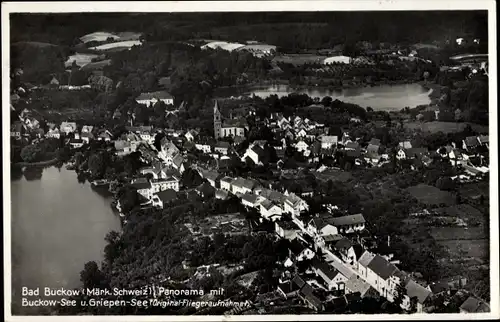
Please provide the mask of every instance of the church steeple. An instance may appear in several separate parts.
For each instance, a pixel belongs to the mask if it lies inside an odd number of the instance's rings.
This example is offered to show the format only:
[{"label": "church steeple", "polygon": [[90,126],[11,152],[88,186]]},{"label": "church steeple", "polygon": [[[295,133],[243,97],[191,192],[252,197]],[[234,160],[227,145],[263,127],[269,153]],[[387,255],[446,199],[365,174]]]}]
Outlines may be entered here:
[{"label": "church steeple", "polygon": [[221,136],[221,131],[222,125],[221,114],[218,106],[218,102],[219,101],[215,100],[214,109],[214,137],[215,139],[219,139]]}]

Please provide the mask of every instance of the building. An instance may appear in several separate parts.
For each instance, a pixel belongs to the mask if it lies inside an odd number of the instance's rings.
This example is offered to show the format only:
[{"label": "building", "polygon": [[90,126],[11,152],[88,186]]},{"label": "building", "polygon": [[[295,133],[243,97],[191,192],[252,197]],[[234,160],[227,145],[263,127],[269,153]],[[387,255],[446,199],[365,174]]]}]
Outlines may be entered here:
[{"label": "building", "polygon": [[234,180],[233,178],[226,176],[221,179],[220,182],[221,189],[227,191],[231,191],[231,187],[232,183]]},{"label": "building", "polygon": [[312,268],[316,275],[322,278],[327,287],[329,291],[336,290],[341,290],[341,291],[345,289],[345,284],[348,279],[343,275],[338,270],[324,262],[318,259],[314,259],[312,264]]},{"label": "building", "polygon": [[171,189],[175,191],[179,191],[179,184],[180,180],[176,177],[174,176],[170,176],[165,178],[160,178],[151,180],[152,187],[153,191],[153,193],[155,193],[169,189]]},{"label": "building", "polygon": [[345,283],[345,294],[359,293],[361,298],[370,297],[374,298],[378,298],[379,296],[378,292],[368,283],[363,280],[359,275],[354,274],[349,277]]},{"label": "building", "polygon": [[214,123],[214,137],[217,141],[220,138],[232,136],[233,137],[245,137],[245,130],[247,125],[246,122],[247,121],[234,119],[223,120],[222,115],[219,108],[217,100],[216,100],[213,108],[214,114],[213,125]]},{"label": "building", "polygon": [[470,137],[466,137],[462,142],[462,148],[465,150],[470,152],[471,151],[478,147],[481,144],[476,136],[468,136]]},{"label": "building", "polygon": [[266,199],[264,199],[260,204],[260,213],[262,217],[263,218],[267,220],[274,221],[281,219],[281,218],[283,211],[279,206],[272,202]]},{"label": "building", "polygon": [[70,133],[73,133],[77,131],[77,126],[76,122],[62,122],[60,126],[60,131],[67,135]]},{"label": "building", "polygon": [[241,201],[244,206],[251,208],[259,208],[260,210],[260,204],[265,200],[263,197],[250,193],[246,193],[241,196]]},{"label": "building", "polygon": [[284,204],[284,211],[291,214],[296,217],[300,216],[300,212],[307,211],[309,208],[308,204],[301,198],[292,193],[291,194],[287,196],[285,201]]},{"label": "building", "polygon": [[337,146],[338,140],[338,136],[322,136],[321,139],[321,148],[324,149],[331,149]]},{"label": "building", "polygon": [[173,201],[177,199],[177,192],[171,189],[167,189],[167,190],[160,191],[153,195],[152,200],[152,205],[160,208],[164,208],[168,203]]},{"label": "building", "polygon": [[485,313],[490,312],[490,306],[485,302],[484,301],[473,296],[470,296],[460,307],[460,313],[464,314],[471,313]]},{"label": "building", "polygon": [[299,230],[293,222],[289,221],[279,221],[275,222],[275,231],[278,236],[285,239],[292,240],[296,238],[297,238],[297,233]]},{"label": "building", "polygon": [[130,184],[131,187],[136,190],[138,194],[149,200],[152,198],[153,194],[153,190],[152,183],[147,180],[148,179],[142,178],[141,179],[137,179]]},{"label": "building", "polygon": [[254,181],[249,179],[241,178],[243,177],[239,177],[235,179],[235,180],[231,182],[231,192],[234,194],[239,194],[252,193],[253,189],[257,187],[257,183]]},{"label": "building", "polygon": [[315,255],[315,252],[310,248],[306,246],[301,242],[297,239],[294,239],[290,241],[288,251],[289,249],[289,257],[294,263],[313,259]]},{"label": "building", "polygon": [[136,102],[143,105],[150,106],[156,104],[159,100],[167,105],[173,105],[174,103],[174,97],[169,93],[165,91],[159,91],[155,92],[143,93],[136,98]]},{"label": "building", "polygon": [[336,227],[337,227],[340,233],[351,233],[357,231],[361,231],[365,229],[365,220],[362,214],[354,214],[356,215],[351,215],[339,217],[332,218],[331,223]]},{"label": "building", "polygon": [[411,299],[416,298],[416,313],[420,313],[424,312],[425,308],[429,302],[432,296],[432,292],[414,281],[410,279],[407,283],[405,287],[406,291],[406,295],[405,295],[401,304],[402,308],[409,311],[411,308]]},{"label": "building", "polygon": [[219,153],[223,155],[227,155],[228,154],[228,150],[230,146],[230,145],[228,142],[224,141],[219,141],[215,144],[214,149],[214,151]]}]

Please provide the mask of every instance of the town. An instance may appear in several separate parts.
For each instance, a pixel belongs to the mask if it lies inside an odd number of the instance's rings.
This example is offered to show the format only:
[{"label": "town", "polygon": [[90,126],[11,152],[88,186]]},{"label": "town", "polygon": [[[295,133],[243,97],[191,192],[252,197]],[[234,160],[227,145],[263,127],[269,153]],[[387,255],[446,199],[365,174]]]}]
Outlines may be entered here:
[{"label": "town", "polygon": [[[489,184],[488,77],[487,54],[459,55],[464,49],[477,48],[484,39],[457,36],[449,44],[403,46],[396,44],[342,44],[339,55],[333,49],[307,53],[280,52],[280,46],[257,41],[185,40],[166,45],[151,44],[143,34],[129,32],[113,33],[100,31],[81,36],[77,53],[67,59],[65,72],[42,75],[46,82],[35,85],[21,66],[11,70],[11,176],[18,178],[51,166],[77,172],[79,182],[89,182],[93,189],[112,196],[111,206],[120,218],[122,229],[107,234],[103,268],[91,261],[81,268],[83,288],[138,288],[153,284],[176,289],[204,289],[206,294],[189,299],[249,301],[249,307],[173,307],[152,309],[130,308],[77,308],[92,314],[247,314],[320,313],[489,313]],[[326,95],[321,98],[294,92],[282,96],[218,95],[205,87],[223,87],[230,79],[241,86],[260,73],[266,73],[267,82],[280,83],[290,73],[296,75],[293,82],[316,86],[347,87],[387,84],[421,84],[430,103],[388,111],[349,103]],[[187,65],[175,66],[176,62],[185,62],[184,51],[189,51],[210,69],[224,68],[209,80],[191,80]],[[446,51],[456,50],[444,63],[426,55],[430,51]],[[232,58],[245,61],[247,72],[227,71]],[[140,55],[168,56],[171,62],[158,61]],[[60,314],[75,314],[74,308],[58,308]],[[207,291],[220,288],[225,290],[219,294]],[[376,69],[382,70],[376,77],[370,74]],[[416,66],[410,73],[406,63]],[[467,104],[459,102],[467,96]]]}]

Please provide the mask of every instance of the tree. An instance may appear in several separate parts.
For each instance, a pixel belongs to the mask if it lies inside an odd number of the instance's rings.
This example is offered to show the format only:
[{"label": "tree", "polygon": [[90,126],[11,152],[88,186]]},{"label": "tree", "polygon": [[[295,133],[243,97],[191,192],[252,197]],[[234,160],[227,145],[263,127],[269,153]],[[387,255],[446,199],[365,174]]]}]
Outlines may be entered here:
[{"label": "tree", "polygon": [[83,269],[80,274],[80,279],[82,283],[84,288],[100,288],[104,283],[105,277],[99,268],[95,261],[90,261],[85,264]]},{"label": "tree", "polygon": [[35,162],[39,160],[42,156],[42,151],[39,146],[35,144],[30,144],[32,145],[25,146],[21,151],[21,158],[26,162]]},{"label": "tree", "polygon": [[93,177],[99,178],[103,176],[106,170],[106,161],[104,156],[103,153],[95,153],[90,156],[88,163],[88,168],[91,173]]}]

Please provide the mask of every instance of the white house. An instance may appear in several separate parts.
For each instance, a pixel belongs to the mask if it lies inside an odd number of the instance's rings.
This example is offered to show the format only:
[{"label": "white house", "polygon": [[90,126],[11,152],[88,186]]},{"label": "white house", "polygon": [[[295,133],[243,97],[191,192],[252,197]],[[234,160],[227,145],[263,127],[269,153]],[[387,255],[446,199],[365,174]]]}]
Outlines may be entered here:
[{"label": "white house", "polygon": [[58,128],[54,127],[54,128],[48,130],[46,134],[44,135],[48,138],[55,138],[59,139],[61,134]]},{"label": "white house", "polygon": [[275,223],[275,231],[278,236],[285,239],[292,240],[296,238],[297,238],[297,232],[301,230],[292,222],[290,221],[278,221],[276,222]]},{"label": "white house", "polygon": [[260,213],[263,218],[267,220],[275,221],[281,219],[282,214],[283,212],[281,208],[277,205],[266,199],[260,203]]},{"label": "white house", "polygon": [[165,91],[156,91],[158,92],[143,93],[139,95],[136,99],[136,102],[140,104],[148,106],[153,105],[159,101],[161,101],[167,105],[172,105],[174,104],[174,100],[173,96],[169,93]]},{"label": "white house", "polygon": [[262,197],[251,193],[246,193],[241,196],[241,201],[244,206],[251,208],[259,208],[260,210],[260,204],[266,199]]},{"label": "white house", "polygon": [[154,179],[151,181],[151,185],[153,193],[157,193],[161,191],[164,191],[168,189],[171,189],[175,191],[179,191],[179,182],[180,180],[174,176],[169,176],[171,177]]},{"label": "white house", "polygon": [[348,278],[339,271],[333,267],[329,265],[323,261],[316,259],[313,264],[312,267],[315,274],[322,278],[328,289],[329,290],[345,290],[345,283],[347,282]]},{"label": "white house", "polygon": [[191,142],[195,140],[195,139],[198,135],[198,132],[195,130],[192,129],[190,130],[185,134],[185,138],[189,141]]},{"label": "white house", "polygon": [[395,265],[391,263],[381,256],[380,255],[376,255],[369,263],[367,267],[367,277],[366,281],[378,291],[380,295],[386,298],[390,301],[394,300],[395,293],[397,285],[396,281],[398,281],[401,274]]},{"label": "white house", "polygon": [[309,149],[309,145],[305,142],[302,140],[301,140],[295,144],[295,148],[296,148],[298,152],[302,152],[303,153]]},{"label": "white house", "polygon": [[233,178],[226,176],[220,180],[220,185],[222,190],[231,191],[231,185],[234,180]]},{"label": "white house", "polygon": [[340,233],[351,233],[357,231],[361,231],[365,229],[365,220],[362,214],[354,214],[356,215],[351,215],[339,217],[332,218],[331,223],[336,227],[337,227]]},{"label": "white house", "polygon": [[300,212],[307,211],[309,208],[308,204],[301,198],[292,193],[288,195],[284,203],[284,211],[291,214],[296,217],[300,216]]},{"label": "white house", "polygon": [[77,128],[76,122],[62,122],[60,127],[60,131],[68,135],[69,133],[76,132]]},{"label": "white house", "polygon": [[360,276],[365,280],[369,279],[368,278],[368,266],[373,259],[376,255],[368,251],[365,251],[359,259],[357,263],[357,269],[359,276]]},{"label": "white house", "polygon": [[241,177],[237,177],[234,181],[231,182],[231,192],[234,194],[240,194],[251,193],[256,186],[256,182],[252,180],[246,179]]},{"label": "white house", "polygon": [[195,147],[196,149],[201,151],[206,154],[211,153],[212,147],[209,143],[203,143],[199,142],[201,143],[195,143]]},{"label": "white house", "polygon": [[242,158],[242,161],[245,161],[247,157],[248,158],[249,158],[257,165],[261,164],[262,159],[264,155],[264,151],[262,147],[260,145],[254,144],[248,148]]},{"label": "white house", "polygon": [[322,136],[321,139],[321,148],[324,149],[330,149],[337,146],[338,140],[338,136]]}]

